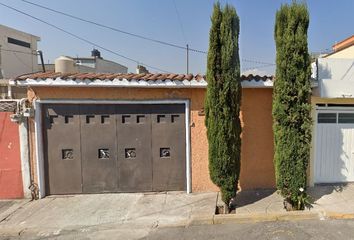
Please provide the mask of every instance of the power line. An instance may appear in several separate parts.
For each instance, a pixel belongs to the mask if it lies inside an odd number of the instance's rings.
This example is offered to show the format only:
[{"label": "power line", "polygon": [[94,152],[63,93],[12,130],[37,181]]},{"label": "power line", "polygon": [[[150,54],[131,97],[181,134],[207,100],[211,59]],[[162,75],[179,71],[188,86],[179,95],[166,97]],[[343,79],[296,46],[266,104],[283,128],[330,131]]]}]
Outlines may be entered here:
[{"label": "power line", "polygon": [[163,72],[169,72],[164,70],[141,62],[141,61],[133,59],[124,55],[118,53],[100,45],[86,39],[68,31],[55,25],[36,17],[31,15],[27,13],[10,6],[0,2],[0,5],[22,14],[36,20],[54,28],[71,36],[82,41],[95,46],[110,53],[115,55],[133,62],[138,63],[138,62],[147,67]]},{"label": "power line", "polygon": [[253,67],[246,68],[242,68],[242,71],[255,70],[256,69],[270,67],[274,66],[276,64],[266,64],[262,65]]},{"label": "power line", "polygon": [[[26,0],[20,0],[24,2],[40,8],[66,16],[77,20],[95,25],[104,28],[117,32],[138,38],[153,42],[172,47],[184,50],[187,50],[187,47],[175,44],[160,40],[155,39],[138,34],[133,33],[129,32],[110,26],[90,20],[79,17],[78,17],[74,15],[50,8],[49,7]],[[182,32],[185,38],[183,27],[181,20],[175,1],[173,0],[178,18],[180,23]],[[271,64],[264,62],[247,59],[242,59],[242,61],[247,62],[251,62],[261,64]],[[191,48],[188,48],[188,50],[194,52],[203,54],[207,54],[207,51],[200,50]]]},{"label": "power line", "polygon": [[0,47],[0,52],[3,51],[11,52],[24,54],[35,55],[39,55],[37,53],[33,53],[32,51],[32,53],[28,52],[18,51],[19,50],[5,49]]},{"label": "power line", "polygon": [[255,60],[247,59],[242,58],[241,61],[246,62],[254,63],[262,65],[275,65],[275,63],[272,63],[260,61]]},{"label": "power line", "polygon": [[13,54],[17,60],[25,66],[29,68],[33,69],[33,66],[30,66],[21,59],[17,54],[18,53],[32,55],[38,55],[33,53],[28,52],[18,51],[19,50],[5,49],[0,47],[0,54],[3,51],[9,52]]},{"label": "power line", "polygon": [[181,18],[175,1],[176,0],[172,0],[177,16],[181,32],[185,43],[187,42],[186,40],[186,36],[184,30]]},{"label": "power line", "polygon": [[32,69],[33,71],[33,66],[30,66],[26,63],[18,56],[17,57],[17,53],[16,52],[12,52],[12,53],[16,58],[19,62],[20,62],[25,66]]},{"label": "power line", "polygon": [[[25,0],[20,0],[24,2],[43,9],[72,18],[77,20],[95,25],[104,28],[117,32],[131,36],[149,41],[172,47],[180,49],[186,50],[186,47],[179,45],[160,40],[155,39],[138,34],[133,33],[110,26],[90,20],[86,19],[67,13],[47,7],[42,5]],[[205,51],[201,51],[196,49],[189,49],[189,50],[200,53],[206,53]]]}]

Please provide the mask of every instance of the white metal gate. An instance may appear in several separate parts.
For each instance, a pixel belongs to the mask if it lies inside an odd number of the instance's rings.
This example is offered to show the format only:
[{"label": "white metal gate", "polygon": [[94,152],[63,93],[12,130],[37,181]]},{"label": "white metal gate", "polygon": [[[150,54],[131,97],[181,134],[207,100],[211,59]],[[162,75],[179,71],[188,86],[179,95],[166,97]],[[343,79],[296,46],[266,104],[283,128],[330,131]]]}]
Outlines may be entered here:
[{"label": "white metal gate", "polygon": [[354,110],[344,108],[342,109],[322,109],[317,111],[316,128],[315,165],[315,183],[329,183],[354,181]]}]

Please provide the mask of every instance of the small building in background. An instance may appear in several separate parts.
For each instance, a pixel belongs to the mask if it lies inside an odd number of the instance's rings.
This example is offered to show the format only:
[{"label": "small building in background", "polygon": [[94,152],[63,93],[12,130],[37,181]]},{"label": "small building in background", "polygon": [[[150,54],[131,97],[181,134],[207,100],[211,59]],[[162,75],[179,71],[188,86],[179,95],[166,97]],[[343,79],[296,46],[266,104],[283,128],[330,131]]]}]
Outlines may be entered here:
[{"label": "small building in background", "polygon": [[136,69],[136,73],[139,74],[144,74],[142,73],[147,74],[149,73],[149,72],[145,66],[141,65],[138,64]]},{"label": "small building in background", "polygon": [[[61,56],[55,60],[55,62],[59,61],[64,60],[64,62],[72,61],[74,65],[71,71],[73,72],[82,73],[86,72],[95,73],[127,73],[129,69],[125,66],[110,60],[103,59],[99,50],[93,49],[91,52],[91,57],[77,57]],[[45,68],[48,72],[52,71],[56,71],[55,68],[55,64],[45,64]],[[41,65],[37,66],[41,68]]]},{"label": "small building in background", "polygon": [[37,44],[38,41],[40,41],[40,37],[27,33],[17,30],[0,24],[0,78],[14,78],[22,74],[34,72],[38,71]]}]

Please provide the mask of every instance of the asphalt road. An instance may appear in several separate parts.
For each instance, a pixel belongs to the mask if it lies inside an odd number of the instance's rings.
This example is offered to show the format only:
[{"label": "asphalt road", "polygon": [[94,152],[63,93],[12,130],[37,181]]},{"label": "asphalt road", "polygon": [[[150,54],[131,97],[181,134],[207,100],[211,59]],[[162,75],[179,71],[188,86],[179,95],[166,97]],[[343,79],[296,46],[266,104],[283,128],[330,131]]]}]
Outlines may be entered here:
[{"label": "asphalt road", "polygon": [[296,239],[305,240],[310,239],[323,240],[321,239],[341,240],[354,239],[354,220],[309,220],[307,221],[291,221],[269,222],[246,224],[234,224],[194,226],[186,228],[161,228],[154,231],[144,238],[143,239],[149,240],[184,239],[197,240],[201,239],[206,240],[206,239],[210,240],[214,239],[223,240],[239,239],[250,240],[262,239],[263,240],[285,240]]},{"label": "asphalt road", "polygon": [[69,231],[63,231],[54,236],[49,236],[41,235],[37,233],[33,235],[27,233],[23,236],[16,236],[8,237],[0,235],[0,240],[29,239],[48,239],[52,240],[57,239],[122,239],[126,240],[133,239],[156,240],[181,240],[185,239],[192,240],[211,240],[215,239],[222,240],[232,240],[236,239],[253,240],[259,239],[266,240],[282,240],[297,239],[304,240],[311,239],[321,240],[325,239],[336,240],[341,240],[354,239],[354,220],[308,220],[304,221],[288,221],[235,224],[208,225],[184,227],[159,228],[151,229],[142,229],[137,226],[131,226],[104,228],[98,226],[94,229],[86,231],[77,230],[73,229]]}]

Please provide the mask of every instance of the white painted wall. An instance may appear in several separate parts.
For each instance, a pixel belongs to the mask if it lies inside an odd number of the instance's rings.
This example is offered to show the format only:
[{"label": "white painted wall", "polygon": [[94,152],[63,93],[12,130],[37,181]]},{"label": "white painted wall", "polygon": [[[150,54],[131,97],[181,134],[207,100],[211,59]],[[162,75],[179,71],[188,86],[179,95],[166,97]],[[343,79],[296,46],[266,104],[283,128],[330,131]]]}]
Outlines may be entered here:
[{"label": "white painted wall", "polygon": [[328,58],[337,58],[344,59],[342,58],[349,59],[353,59],[354,57],[354,45],[351,46],[344,49],[334,53],[327,56],[325,57]]},{"label": "white painted wall", "polygon": [[319,85],[318,90],[313,92],[313,96],[318,96],[324,98],[354,98],[354,57],[351,59],[346,59],[324,58],[318,58],[318,72],[317,77]]},{"label": "white painted wall", "polygon": [[[103,59],[97,58],[90,57],[86,58],[71,58],[76,62],[76,71],[80,73],[125,73],[129,72],[127,67],[115,62]],[[54,64],[45,64],[46,71],[55,71]],[[41,64],[38,64],[38,67],[41,71],[42,67]]]},{"label": "white painted wall", "polygon": [[128,68],[122,65],[115,62],[103,59],[97,58],[96,59],[96,64],[95,69],[96,67],[96,72],[101,73],[126,73],[128,72]]},{"label": "white painted wall", "polygon": [[[0,68],[2,72],[2,78],[12,78],[18,76],[22,74],[34,72],[38,71],[38,59],[36,55],[30,53],[36,53],[37,47],[37,42],[40,41],[40,38],[36,36],[4,26],[5,25],[0,25],[0,46],[1,44],[0,53]],[[12,43],[8,43],[8,37],[20,40],[26,42],[30,43],[30,48],[25,47],[17,45]],[[26,53],[20,53],[24,51]]]}]

